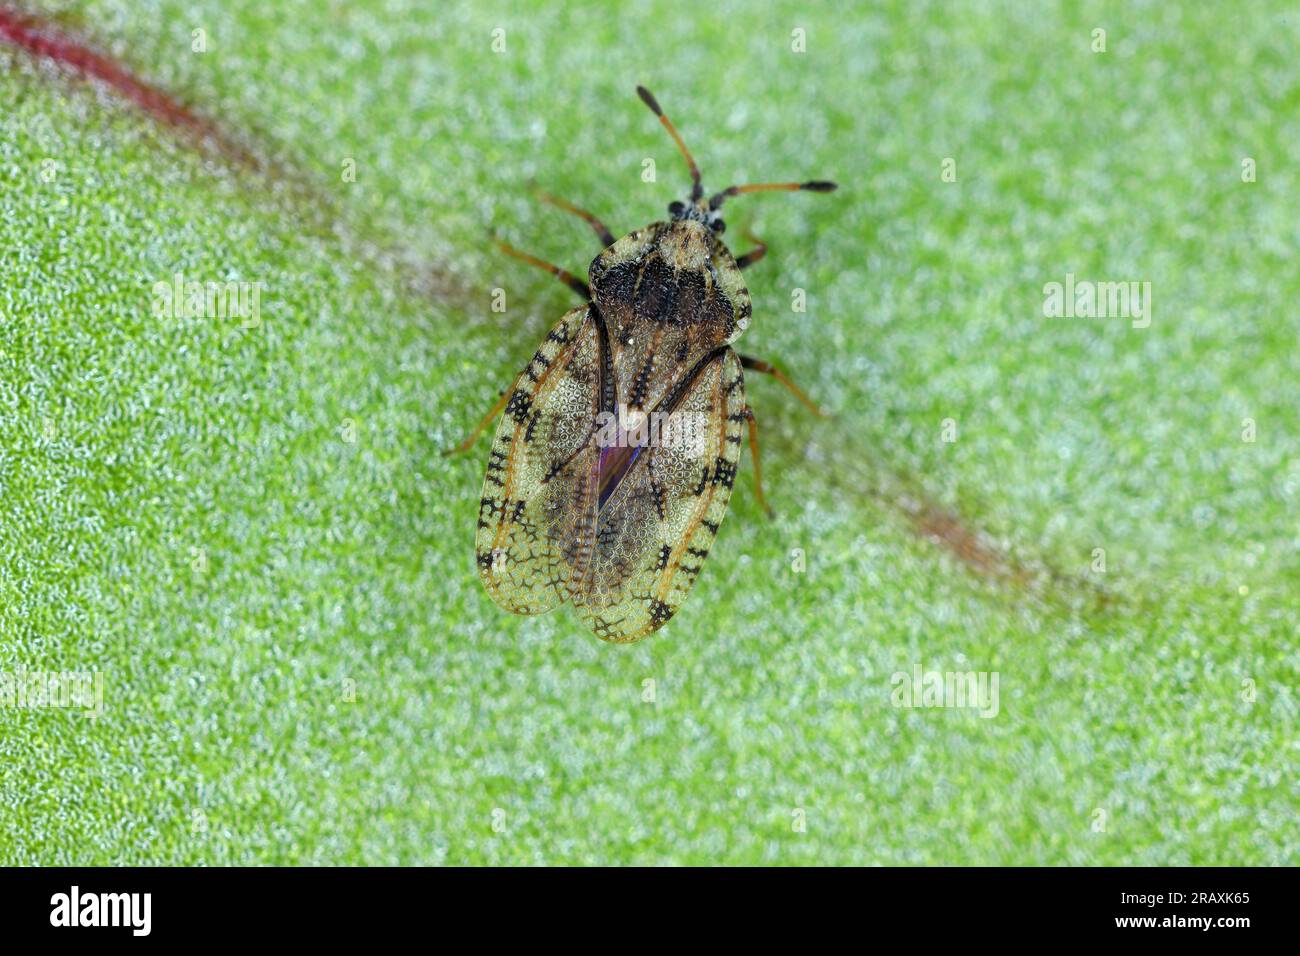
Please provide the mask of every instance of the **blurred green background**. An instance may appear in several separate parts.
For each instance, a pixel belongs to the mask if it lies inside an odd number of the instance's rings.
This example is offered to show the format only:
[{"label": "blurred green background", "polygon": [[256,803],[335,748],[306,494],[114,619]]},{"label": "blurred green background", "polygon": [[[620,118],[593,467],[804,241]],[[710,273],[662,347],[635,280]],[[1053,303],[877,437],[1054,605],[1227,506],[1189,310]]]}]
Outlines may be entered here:
[{"label": "blurred green background", "polygon": [[[0,671],[101,671],[105,714],[0,706],[0,863],[1293,864],[1300,860],[1298,349],[1296,343],[1300,17],[1291,4],[1105,3],[670,4],[428,4],[168,0],[36,6],[269,157],[268,173],[242,169],[100,88],[0,45]],[[596,212],[619,234],[658,218],[687,182],[672,143],[632,92],[648,85],[685,135],[712,189],[754,180],[836,178],[838,194],[742,196],[727,216],[735,246],[748,226],[772,249],[747,275],[756,311],[743,348],[782,366],[835,416],[818,422],[769,379],[747,385],[763,430],[770,522],[755,503],[747,454],[729,517],[698,586],[670,626],[632,648],[601,645],[566,611],[524,620],[499,612],[476,581],[471,544],[487,441],[458,460],[441,457],[489,407],[574,296],[547,276],[491,250],[486,231],[577,271],[599,250],[584,224],[533,200],[529,180]],[[262,282],[261,323],[155,317],[150,288],[180,272],[188,279]],[[1043,285],[1078,279],[1151,282],[1153,322],[1043,316]],[[1000,712],[892,707],[892,673],[925,670],[998,672]]]}]

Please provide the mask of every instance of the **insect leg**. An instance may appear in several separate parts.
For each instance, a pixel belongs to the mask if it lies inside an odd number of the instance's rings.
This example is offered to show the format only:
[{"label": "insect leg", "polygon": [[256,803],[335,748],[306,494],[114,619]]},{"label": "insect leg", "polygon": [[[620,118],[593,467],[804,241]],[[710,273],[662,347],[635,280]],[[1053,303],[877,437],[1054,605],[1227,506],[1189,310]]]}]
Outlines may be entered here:
[{"label": "insect leg", "polygon": [[616,238],[603,222],[591,213],[564,200],[554,196],[540,189],[535,189],[535,193],[541,201],[571,213],[581,218],[589,224],[606,248],[614,244]]},{"label": "insect leg", "polygon": [[566,270],[519,250],[500,240],[494,240],[497,246],[503,251],[512,256],[551,273],[587,300],[591,298],[590,288],[585,282]]},{"label": "insect leg", "polygon": [[762,259],[765,255],[767,251],[768,246],[751,233],[746,232],[746,237],[752,242],[756,243],[756,247],[736,259],[736,264],[739,269],[744,269]]},{"label": "insect leg", "polygon": [[749,443],[754,470],[755,488],[757,499],[766,512],[769,518],[773,517],[773,512],[763,493],[761,478],[761,468],[758,441],[756,419],[751,409],[747,407],[744,413],[748,423]]},{"label": "insect leg", "polygon": [[507,390],[502,394],[497,402],[472,431],[461,443],[453,448],[444,450],[443,454],[448,456],[465,452],[474,444],[485,429],[505,408],[519,381],[522,372]]},{"label": "insect leg", "polygon": [[817,405],[781,371],[771,364],[753,357],[741,354],[739,357],[743,368],[757,372],[771,375],[788,389],[807,407],[816,415],[823,418],[829,418],[828,414]]}]

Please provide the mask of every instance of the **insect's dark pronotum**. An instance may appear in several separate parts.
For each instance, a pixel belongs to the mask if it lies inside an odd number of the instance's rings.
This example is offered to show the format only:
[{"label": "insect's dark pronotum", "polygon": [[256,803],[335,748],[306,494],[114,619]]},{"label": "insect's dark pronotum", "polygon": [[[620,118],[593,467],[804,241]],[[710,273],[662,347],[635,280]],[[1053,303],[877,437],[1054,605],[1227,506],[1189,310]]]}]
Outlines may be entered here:
[{"label": "insect's dark pronotum", "polygon": [[518,614],[540,614],[568,601],[599,638],[616,642],[636,642],[668,622],[697,579],[727,511],[742,442],[748,431],[758,496],[763,505],[755,418],[747,404],[742,368],[774,375],[815,411],[816,407],[771,364],[734,352],[732,346],[748,326],[753,307],[740,271],[763,258],[764,244],[735,259],[720,238],[726,228],[719,211],[725,200],[742,193],[772,190],[829,192],[834,182],[742,184],[706,197],[695,160],[651,93],[639,86],[637,92],[669,132],[687,163],[693,185],[686,201],[669,205],[670,220],[656,222],[618,239],[592,214],[551,196],[541,198],[587,220],[606,247],[589,265],[589,282],[499,242],[505,251],[551,272],[580,294],[586,303],[564,315],[505,394],[458,450],[466,450],[499,412],[505,411],[491,450],[481,498],[476,543],[477,568],[486,590],[500,607]]}]

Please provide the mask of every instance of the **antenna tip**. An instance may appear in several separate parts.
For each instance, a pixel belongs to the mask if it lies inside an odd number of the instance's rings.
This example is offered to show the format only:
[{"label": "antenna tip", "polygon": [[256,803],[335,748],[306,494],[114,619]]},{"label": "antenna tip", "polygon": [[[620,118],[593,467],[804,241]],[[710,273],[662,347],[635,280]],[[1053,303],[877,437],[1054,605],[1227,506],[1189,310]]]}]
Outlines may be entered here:
[{"label": "antenna tip", "polygon": [[801,184],[799,188],[803,190],[817,192],[833,192],[838,188],[837,183],[829,181],[810,181]]},{"label": "antenna tip", "polygon": [[654,95],[647,89],[639,84],[636,88],[637,93],[646,105],[658,116],[662,116],[663,113]]}]

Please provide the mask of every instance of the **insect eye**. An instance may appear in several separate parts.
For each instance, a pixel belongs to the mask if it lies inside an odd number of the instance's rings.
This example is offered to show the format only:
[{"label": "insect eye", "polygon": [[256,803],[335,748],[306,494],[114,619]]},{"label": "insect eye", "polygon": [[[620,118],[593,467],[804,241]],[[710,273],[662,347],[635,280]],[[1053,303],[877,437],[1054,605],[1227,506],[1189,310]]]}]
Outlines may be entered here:
[{"label": "insect eye", "polygon": [[720,219],[714,222],[713,227],[715,234],[722,235],[726,230],[726,222]]},{"label": "insect eye", "polygon": [[669,204],[668,211],[671,215],[676,216],[681,214],[684,209],[684,204],[679,201],[674,201]]}]

